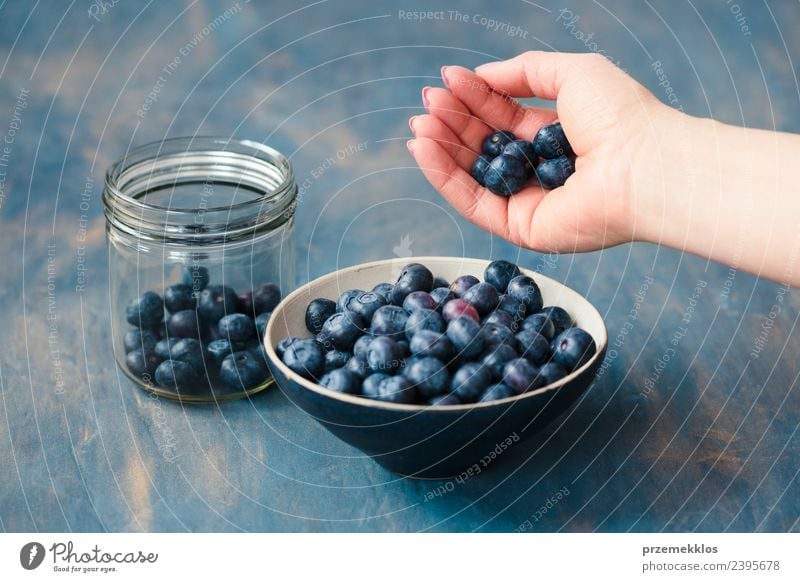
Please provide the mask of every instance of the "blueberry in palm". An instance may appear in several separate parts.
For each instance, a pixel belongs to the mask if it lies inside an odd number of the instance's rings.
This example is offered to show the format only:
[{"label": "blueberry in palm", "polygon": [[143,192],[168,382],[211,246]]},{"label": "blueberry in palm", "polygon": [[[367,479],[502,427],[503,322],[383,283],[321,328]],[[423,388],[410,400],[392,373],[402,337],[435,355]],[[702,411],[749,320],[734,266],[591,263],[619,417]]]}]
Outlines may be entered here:
[{"label": "blueberry in palm", "polygon": [[524,163],[530,168],[532,168],[536,165],[537,155],[532,142],[525,140],[514,140],[506,145],[501,153],[518,159]]},{"label": "blueberry in palm", "polygon": [[492,160],[484,176],[485,186],[491,191],[496,194],[504,196],[510,196],[522,190],[532,175],[532,170],[520,159],[507,155],[503,154]]},{"label": "blueberry in palm", "polygon": [[533,140],[534,151],[536,155],[549,159],[574,155],[571,145],[567,139],[560,122],[556,122],[542,127],[537,133]]},{"label": "blueberry in palm", "polygon": [[485,154],[477,157],[472,167],[471,172],[472,177],[482,186],[484,185],[485,174],[493,158]]},{"label": "blueberry in palm", "polygon": [[504,147],[509,143],[515,140],[516,136],[511,131],[505,131],[499,130],[491,133],[485,138],[482,144],[482,153],[493,158],[501,154]]},{"label": "blueberry in palm", "polygon": [[546,160],[542,160],[536,168],[535,173],[541,186],[546,189],[553,189],[562,186],[575,171],[575,165],[573,159],[566,157],[562,157]]}]

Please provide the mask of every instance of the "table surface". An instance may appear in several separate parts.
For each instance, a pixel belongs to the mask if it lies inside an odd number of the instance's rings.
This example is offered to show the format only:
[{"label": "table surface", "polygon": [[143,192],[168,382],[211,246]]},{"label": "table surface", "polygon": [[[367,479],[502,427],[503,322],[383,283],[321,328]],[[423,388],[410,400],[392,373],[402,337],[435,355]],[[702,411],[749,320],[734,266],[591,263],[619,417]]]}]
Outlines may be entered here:
[{"label": "table surface", "polygon": [[[800,295],[792,290],[680,252],[639,244],[579,255],[546,256],[512,247],[462,220],[428,185],[406,152],[407,117],[421,111],[420,88],[437,81],[441,64],[474,65],[534,48],[603,51],[665,100],[671,87],[675,105],[690,113],[755,127],[800,131],[796,64],[800,51],[800,14],[795,3],[693,3],[574,2],[569,10],[553,2],[454,2],[424,21],[412,19],[424,2],[240,2],[170,3],[9,2],[0,4],[0,230],[5,251],[0,290],[0,529],[9,531],[512,531],[523,526],[534,531],[798,531],[800,525],[798,353],[800,334],[795,332]],[[395,256],[451,255],[515,259],[584,293],[607,319],[611,347],[602,373],[580,401],[540,435],[507,452],[487,471],[462,483],[412,480],[396,477],[336,439],[273,388],[255,398],[219,406],[186,407],[147,396],[115,369],[109,335],[108,275],[101,196],[104,170],[126,148],[170,135],[231,134],[265,141],[292,157],[302,191],[296,231],[300,282],[354,263]],[[659,60],[667,77],[656,75]]]}]

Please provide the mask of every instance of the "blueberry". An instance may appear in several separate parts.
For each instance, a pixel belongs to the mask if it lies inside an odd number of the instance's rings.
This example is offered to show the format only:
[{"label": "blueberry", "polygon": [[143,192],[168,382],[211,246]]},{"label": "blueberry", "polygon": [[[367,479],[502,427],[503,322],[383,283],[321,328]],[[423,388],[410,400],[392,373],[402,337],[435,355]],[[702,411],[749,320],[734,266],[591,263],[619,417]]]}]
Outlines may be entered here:
[{"label": "blueberry", "polygon": [[144,349],[153,350],[156,346],[159,340],[158,335],[152,331],[145,329],[135,328],[130,330],[124,335],[123,342],[124,349],[126,353],[130,352],[136,349]]},{"label": "blueberry", "polygon": [[518,299],[525,305],[527,313],[535,313],[542,309],[543,302],[541,292],[538,286],[532,278],[524,275],[520,275],[512,279],[508,284],[507,293]]},{"label": "blueberry", "polygon": [[418,263],[410,263],[404,267],[392,289],[392,303],[395,305],[402,305],[407,295],[415,291],[421,291],[430,292],[433,288],[433,275],[429,269],[423,265]]},{"label": "blueberry", "polygon": [[182,310],[171,315],[167,322],[167,332],[169,337],[188,338],[199,338],[201,335],[201,327],[195,310]]},{"label": "blueberry", "polygon": [[164,294],[164,304],[167,310],[171,313],[175,313],[184,310],[194,310],[196,307],[196,296],[190,285],[180,284],[175,284],[166,288]]},{"label": "blueberry", "polygon": [[215,324],[223,317],[228,314],[237,312],[237,307],[238,299],[234,290],[229,287],[221,285],[210,285],[201,291],[198,302],[197,310],[203,320],[211,324]]},{"label": "blueberry", "polygon": [[208,343],[206,347],[206,351],[212,363],[217,367],[221,365],[224,359],[235,351],[234,347],[228,339],[218,339]]},{"label": "blueberry", "polygon": [[575,171],[575,165],[573,159],[566,157],[562,157],[553,159],[541,161],[534,171],[541,186],[546,189],[553,189],[562,186]]},{"label": "blueberry", "polygon": [[152,382],[153,375],[157,367],[162,360],[153,349],[139,347],[127,353],[125,357],[126,366],[131,373],[136,377],[146,382]]},{"label": "blueberry", "polygon": [[361,393],[362,385],[362,378],[350,371],[340,367],[329,372],[322,377],[320,381],[321,385],[331,390],[342,393],[351,394],[357,394]]},{"label": "blueberry", "polygon": [[422,330],[428,330],[440,333],[444,331],[446,326],[445,322],[441,315],[436,310],[419,310],[411,313],[406,321],[405,332],[406,338],[410,341],[416,333]]},{"label": "blueberry", "polygon": [[408,294],[404,300],[402,306],[407,312],[411,313],[416,310],[432,310],[438,307],[436,300],[428,293],[423,291],[415,291]]},{"label": "blueberry", "polygon": [[486,171],[493,158],[485,154],[477,157],[471,169],[471,175],[480,186],[485,186],[484,180]]},{"label": "blueberry", "polygon": [[437,305],[436,309],[441,312],[445,303],[456,298],[454,294],[450,290],[448,287],[436,287],[430,292],[430,296],[436,301]]},{"label": "blueberry", "polygon": [[380,393],[379,388],[382,381],[392,377],[387,374],[379,373],[368,375],[363,381],[362,386],[362,395],[368,398],[377,399]]},{"label": "blueberry", "polygon": [[372,373],[372,371],[369,366],[365,357],[357,356],[353,356],[348,361],[344,368],[356,374],[362,378],[365,378]]},{"label": "blueberry", "polygon": [[191,366],[199,376],[204,375],[204,360],[203,347],[197,339],[191,338],[182,338],[173,345],[170,350],[170,358],[175,361],[181,361]]},{"label": "blueberry", "polygon": [[558,335],[566,329],[572,327],[574,324],[572,319],[568,312],[558,306],[548,306],[541,309],[540,313],[548,315],[552,321],[555,327],[554,334]]},{"label": "blueberry", "polygon": [[484,272],[484,280],[493,286],[500,293],[505,293],[509,282],[515,277],[521,274],[518,266],[506,260],[495,260],[488,264]]},{"label": "blueberry", "polygon": [[513,316],[517,322],[521,321],[526,317],[527,309],[524,303],[520,300],[512,295],[505,294],[500,296],[499,302],[496,310],[508,313]]},{"label": "blueberry", "polygon": [[349,310],[349,303],[356,297],[365,291],[358,289],[350,289],[341,293],[337,301],[337,312],[344,312]]},{"label": "blueberry", "polygon": [[163,302],[160,296],[152,291],[147,291],[139,298],[131,301],[126,308],[126,318],[127,322],[134,326],[145,329],[154,328],[160,324],[164,317]]},{"label": "blueberry", "polygon": [[361,317],[365,325],[369,326],[375,312],[381,307],[388,305],[390,303],[381,294],[374,292],[364,292],[352,298],[348,305],[348,309]]},{"label": "blueberry", "polygon": [[279,341],[275,347],[275,351],[278,356],[282,360],[285,352],[288,347],[295,341],[300,339],[296,337],[290,336]]},{"label": "blueberry", "polygon": [[240,342],[246,342],[256,335],[256,327],[254,321],[246,315],[239,313],[227,315],[220,319],[217,325],[218,330],[223,339],[227,339],[233,343]]},{"label": "blueberry", "polygon": [[460,298],[468,289],[481,282],[479,279],[471,275],[464,275],[458,277],[450,284],[449,288],[455,297]]},{"label": "blueberry", "polygon": [[262,283],[253,293],[253,307],[256,314],[260,314],[266,312],[272,312],[281,300],[281,292],[279,287],[274,283]]},{"label": "blueberry", "polygon": [[405,332],[405,326],[409,316],[405,310],[397,306],[392,305],[382,307],[377,310],[373,316],[371,324],[370,330],[373,335],[387,335],[391,336],[395,339],[403,339]]},{"label": "blueberry", "polygon": [[220,379],[227,385],[232,388],[245,390],[256,387],[265,381],[268,374],[263,363],[256,358],[250,351],[239,351],[228,355],[223,361],[220,367]]},{"label": "blueberry", "polygon": [[[259,340],[254,338],[247,342],[244,346],[245,350],[249,351],[258,361],[264,365],[266,370],[268,366],[268,356],[263,343]],[[241,347],[235,345],[233,351],[241,351]]]},{"label": "blueberry", "polygon": [[175,344],[184,338],[173,337],[169,337],[161,340],[155,344],[154,350],[156,354],[159,358],[163,359],[167,359],[171,358],[171,351]]},{"label": "blueberry", "polygon": [[318,298],[311,301],[306,308],[305,317],[305,323],[306,327],[311,333],[316,334],[320,332],[325,321],[337,311],[337,305],[333,300],[322,298]]},{"label": "blueberry", "polygon": [[536,165],[537,155],[532,142],[525,140],[515,140],[506,145],[501,153],[518,159],[524,163],[530,168],[532,168]]},{"label": "blueberry", "polygon": [[325,352],[325,371],[328,372],[345,366],[352,356],[350,352],[335,350]]},{"label": "blueberry", "polygon": [[560,365],[554,362],[549,362],[540,367],[539,373],[545,385],[551,384],[563,378],[567,375],[567,371]]},{"label": "blueberry", "polygon": [[378,400],[397,403],[412,403],[416,400],[417,394],[414,386],[404,376],[389,376],[381,381],[378,386],[377,395],[373,397]]},{"label": "blueberry", "polygon": [[504,147],[509,143],[516,140],[516,136],[510,131],[494,131],[487,136],[482,144],[482,153],[493,158],[501,154]]},{"label": "blueberry", "polygon": [[543,335],[531,330],[523,330],[516,334],[516,336],[519,346],[520,355],[537,365],[541,365],[548,361],[552,355],[550,343]]},{"label": "blueberry", "polygon": [[237,311],[250,317],[254,317],[256,316],[253,298],[253,291],[245,291],[237,294]]},{"label": "blueberry", "polygon": [[495,310],[482,320],[483,325],[494,324],[503,326],[514,332],[518,331],[519,323],[514,317],[505,311]]},{"label": "blueberry", "polygon": [[482,333],[486,347],[493,346],[497,346],[503,344],[507,345],[516,350],[519,348],[519,344],[512,330],[506,326],[498,323],[485,323],[482,328]]},{"label": "blueberry", "polygon": [[419,330],[410,341],[410,350],[413,355],[422,357],[431,356],[436,358],[444,362],[449,362],[455,355],[455,348],[445,334],[427,330]]},{"label": "blueberry", "polygon": [[439,288],[449,288],[450,283],[444,278],[440,276],[435,276],[434,279],[433,283],[433,287],[434,289]]},{"label": "blueberry", "polygon": [[476,322],[479,322],[480,317],[474,306],[464,299],[455,299],[446,303],[442,309],[442,313],[445,321],[451,321],[460,317],[467,317],[472,319]]},{"label": "blueberry", "polygon": [[387,282],[383,282],[373,287],[372,291],[381,295],[386,299],[388,305],[391,301],[391,296],[393,285]]},{"label": "blueberry", "polygon": [[514,391],[509,387],[502,383],[498,383],[489,387],[480,398],[479,402],[488,402],[508,398],[515,395]]},{"label": "blueberry", "polygon": [[428,400],[433,397],[448,392],[450,383],[450,375],[445,365],[438,359],[431,357],[425,357],[414,360],[402,373],[415,388],[418,394],[423,400]]},{"label": "blueberry", "polygon": [[483,316],[495,309],[499,301],[499,295],[495,287],[486,282],[482,282],[475,285],[470,288],[463,294],[462,298],[472,304],[475,308],[479,315]]},{"label": "blueberry", "polygon": [[263,340],[266,330],[267,325],[271,316],[271,312],[264,312],[256,317],[255,321],[254,321],[256,333],[259,340]]},{"label": "blueberry", "polygon": [[544,336],[548,341],[552,340],[555,334],[555,326],[551,318],[547,314],[539,312],[529,316],[522,322],[521,327],[524,330],[531,330]]},{"label": "blueberry", "polygon": [[318,340],[328,349],[338,349],[348,351],[352,350],[354,343],[364,332],[364,323],[360,316],[351,312],[337,312],[328,318],[325,322],[318,336]]},{"label": "blueberry", "polygon": [[477,401],[486,389],[492,382],[492,373],[490,369],[478,363],[467,363],[457,370],[453,376],[451,383],[451,392],[456,395],[460,401],[468,403]]},{"label": "blueberry", "polygon": [[590,360],[596,351],[596,345],[591,335],[581,328],[575,327],[571,327],[564,331],[555,338],[552,343],[553,361],[561,366],[570,372],[580,367]]},{"label": "blueberry", "polygon": [[560,122],[556,122],[542,127],[537,133],[533,140],[535,154],[543,158],[550,159],[566,156],[570,156],[574,155],[571,145],[567,139]]},{"label": "blueberry", "polygon": [[316,341],[309,339],[296,339],[285,347],[282,360],[291,370],[305,378],[314,380],[321,377],[324,372],[325,357],[323,349]]},{"label": "blueberry", "polygon": [[508,155],[500,155],[491,162],[484,176],[485,186],[493,193],[504,196],[510,196],[520,191],[525,185],[531,177],[532,171],[526,163],[519,159]]},{"label": "blueberry", "polygon": [[446,335],[458,352],[461,359],[468,360],[475,358],[484,350],[484,339],[479,324],[470,318],[462,316],[450,322],[447,328]]},{"label": "blueberry", "polygon": [[481,361],[484,367],[490,370],[495,381],[500,381],[503,376],[503,371],[505,364],[514,359],[520,358],[518,352],[507,344],[498,344],[500,345],[490,346],[488,353],[486,353]]},{"label": "blueberry", "polygon": [[410,349],[410,345],[409,341],[403,340],[395,340],[400,350],[401,356],[403,358],[409,357],[411,354]]},{"label": "blueberry", "polygon": [[380,372],[390,374],[394,374],[400,366],[403,358],[400,348],[394,340],[386,336],[378,336],[369,345],[366,352],[366,360],[369,367],[373,372]]},{"label": "blueberry", "polygon": [[431,398],[427,403],[432,406],[446,406],[462,404],[462,403],[456,395],[452,393],[449,393],[437,396]]},{"label": "blueberry", "polygon": [[504,367],[503,372],[503,383],[509,387],[517,394],[521,394],[544,386],[544,382],[538,373],[538,369],[526,359],[522,358],[509,361]]},{"label": "blueberry", "polygon": [[195,295],[197,295],[204,289],[205,289],[210,281],[210,277],[208,269],[206,267],[198,265],[188,265],[183,268],[182,273],[182,283],[190,287]]},{"label": "blueberry", "polygon": [[372,335],[363,335],[358,338],[354,344],[353,349],[353,354],[358,357],[366,357],[366,353],[370,343],[376,338]]},{"label": "blueberry", "polygon": [[161,387],[173,390],[182,393],[192,393],[198,390],[201,379],[193,367],[185,362],[176,360],[166,360],[159,365],[155,371],[155,375],[156,383]]}]

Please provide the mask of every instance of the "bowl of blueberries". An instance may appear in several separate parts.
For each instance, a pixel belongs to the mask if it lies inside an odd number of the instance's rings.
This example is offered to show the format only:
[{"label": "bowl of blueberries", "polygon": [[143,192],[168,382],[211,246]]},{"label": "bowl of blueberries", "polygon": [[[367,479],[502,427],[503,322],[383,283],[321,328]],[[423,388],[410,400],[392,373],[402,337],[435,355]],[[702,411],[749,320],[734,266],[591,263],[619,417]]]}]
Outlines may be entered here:
[{"label": "bowl of blueberries", "polygon": [[422,257],[409,264],[395,258],[341,269],[303,285],[285,298],[272,312],[263,339],[271,374],[287,397],[339,438],[357,448],[392,472],[416,478],[451,478],[497,450],[536,434],[565,410],[588,388],[606,352],[607,334],[601,315],[582,295],[558,282],[509,262],[450,257]]}]

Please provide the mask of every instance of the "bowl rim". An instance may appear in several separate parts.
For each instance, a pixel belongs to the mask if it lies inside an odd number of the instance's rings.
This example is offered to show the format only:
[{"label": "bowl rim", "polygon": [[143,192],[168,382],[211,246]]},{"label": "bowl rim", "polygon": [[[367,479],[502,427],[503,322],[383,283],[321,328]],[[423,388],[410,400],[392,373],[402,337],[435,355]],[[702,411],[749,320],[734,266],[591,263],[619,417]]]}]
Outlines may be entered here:
[{"label": "bowl rim", "polygon": [[284,376],[306,389],[326,397],[357,405],[393,411],[445,413],[500,406],[530,398],[555,390],[574,380],[593,366],[600,357],[604,356],[608,339],[606,326],[602,316],[597,309],[585,296],[568,286],[552,278],[532,270],[519,266],[521,273],[535,279],[545,279],[574,293],[580,297],[597,317],[601,324],[599,337],[593,337],[596,344],[596,352],[586,363],[556,382],[532,391],[493,401],[441,406],[434,406],[427,404],[409,404],[380,401],[330,390],[297,374],[285,365],[277,355],[270,339],[284,306],[297,296],[309,294],[308,290],[313,286],[337,279],[346,274],[376,267],[404,262],[451,261],[457,262],[480,261],[488,265],[492,260],[479,258],[436,256],[415,256],[402,259],[398,258],[384,259],[357,264],[330,272],[300,286],[284,298],[274,310],[265,330],[262,344],[272,364],[278,368]]}]

